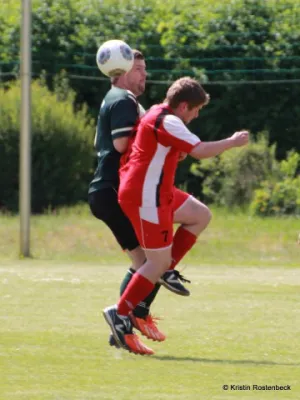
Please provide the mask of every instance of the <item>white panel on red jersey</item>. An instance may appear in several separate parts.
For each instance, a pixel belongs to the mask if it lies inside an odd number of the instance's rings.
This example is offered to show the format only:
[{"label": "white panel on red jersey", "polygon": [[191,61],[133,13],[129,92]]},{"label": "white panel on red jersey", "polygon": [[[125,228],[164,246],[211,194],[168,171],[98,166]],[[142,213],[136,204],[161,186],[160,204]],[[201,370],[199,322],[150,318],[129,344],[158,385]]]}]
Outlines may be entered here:
[{"label": "white panel on red jersey", "polygon": [[146,173],[143,187],[142,192],[142,207],[156,207],[156,192],[152,189],[159,184],[160,177],[163,169],[166,157],[171,148],[172,147],[166,147],[157,142],[157,148],[149,165]]},{"label": "white panel on red jersey", "polygon": [[158,208],[156,207],[140,207],[139,210],[140,218],[151,223],[155,224],[159,224]]},{"label": "white panel on red jersey", "polygon": [[[174,115],[168,115],[164,118],[163,122],[163,126],[166,131],[174,138],[187,143],[193,146],[196,146],[199,142],[200,144],[200,139],[188,129],[181,119]],[[176,143],[173,144],[176,146]]]}]

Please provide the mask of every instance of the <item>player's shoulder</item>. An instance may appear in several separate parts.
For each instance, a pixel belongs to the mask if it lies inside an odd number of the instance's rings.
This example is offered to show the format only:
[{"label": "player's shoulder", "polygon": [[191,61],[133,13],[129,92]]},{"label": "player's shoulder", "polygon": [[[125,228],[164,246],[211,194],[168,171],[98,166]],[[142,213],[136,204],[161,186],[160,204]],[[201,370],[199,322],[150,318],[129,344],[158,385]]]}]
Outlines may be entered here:
[{"label": "player's shoulder", "polygon": [[112,87],[105,97],[106,103],[109,104],[114,104],[119,102],[124,103],[129,102],[129,104],[133,103],[136,105],[138,104],[137,100],[135,96],[131,91],[114,86],[112,86]]},{"label": "player's shoulder", "polygon": [[145,114],[146,117],[154,117],[159,114],[162,110],[163,108],[163,104],[156,104],[152,106],[147,110],[147,112]]},{"label": "player's shoulder", "polygon": [[156,120],[160,123],[164,118],[170,114],[172,114],[172,112],[168,106],[164,103],[160,103],[162,104],[157,104],[152,106],[146,113],[142,119],[145,123],[150,122],[150,120],[153,124]]}]

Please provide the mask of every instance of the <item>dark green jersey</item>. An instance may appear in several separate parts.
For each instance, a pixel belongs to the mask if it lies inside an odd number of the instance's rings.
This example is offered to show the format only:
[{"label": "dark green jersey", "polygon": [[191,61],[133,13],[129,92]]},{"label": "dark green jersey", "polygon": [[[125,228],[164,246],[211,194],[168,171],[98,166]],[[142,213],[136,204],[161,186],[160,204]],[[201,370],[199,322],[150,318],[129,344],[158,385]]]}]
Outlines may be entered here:
[{"label": "dark green jersey", "polygon": [[134,126],[138,119],[140,112],[139,104],[136,98],[132,92],[112,86],[110,90],[106,95],[101,105],[99,113],[96,134],[94,143],[97,154],[98,164],[92,181],[89,188],[89,193],[96,191],[102,188],[113,187],[117,190],[119,185],[119,177],[118,173],[121,154],[114,148],[113,140],[125,136],[129,136]]}]

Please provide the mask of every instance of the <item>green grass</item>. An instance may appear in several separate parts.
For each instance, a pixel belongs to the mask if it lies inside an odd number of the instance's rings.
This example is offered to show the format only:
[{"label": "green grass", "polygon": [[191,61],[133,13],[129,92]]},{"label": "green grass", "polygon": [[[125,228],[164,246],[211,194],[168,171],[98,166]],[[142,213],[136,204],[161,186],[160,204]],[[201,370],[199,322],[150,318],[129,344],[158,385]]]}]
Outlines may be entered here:
[{"label": "green grass", "polygon": [[[300,269],[214,266],[189,266],[188,275],[192,281],[190,298],[182,298],[162,289],[153,307],[153,313],[164,318],[158,323],[168,337],[164,343],[149,343],[157,353],[150,357],[135,356],[120,350],[110,348],[107,344],[108,328],[101,314],[102,308],[116,301],[118,287],[125,270],[124,266],[102,266],[89,263],[74,262],[69,264],[36,260],[0,262],[0,356],[0,400],[136,400],[178,400],[273,399],[277,400],[300,399],[300,349],[299,345],[300,329]],[[279,392],[222,390],[223,384],[246,385],[291,385],[291,391]]]},{"label": "green grass", "polygon": [[[283,266],[296,267],[300,265],[300,248],[297,244],[297,238],[300,231],[300,219],[295,217],[281,218],[268,218],[264,219],[247,215],[240,212],[230,213],[220,209],[213,209],[213,219],[206,231],[201,235],[196,245],[184,260],[181,266],[190,265],[244,265],[261,267],[266,266]],[[70,209],[63,209],[51,214],[31,217],[31,249],[33,257],[40,260],[81,261],[97,262],[101,264],[122,264],[127,263],[126,255],[119,250],[109,229],[91,215],[87,207],[81,206]],[[18,258],[19,244],[19,217],[0,215],[0,260],[13,260]]]},{"label": "green grass", "polygon": [[[51,214],[31,217],[31,249],[34,259],[18,260],[19,240],[19,217],[0,215],[0,400],[148,400],[273,399],[277,400],[300,399],[300,349],[299,345],[300,329],[300,280],[298,235],[300,226],[299,219],[291,218],[263,219],[250,217],[240,212],[230,213],[215,208],[213,221],[179,268],[187,267],[185,273],[192,281],[190,298],[181,298],[162,289],[153,307],[153,313],[164,318],[158,323],[168,337],[165,343],[150,343],[157,354],[150,357],[135,356],[109,347],[107,341],[109,330],[102,316],[102,308],[117,301],[118,288],[128,263],[126,255],[119,251],[114,239],[106,227],[90,215],[87,206],[63,209]],[[279,392],[222,390],[224,384],[233,385],[291,385],[291,391]]]}]

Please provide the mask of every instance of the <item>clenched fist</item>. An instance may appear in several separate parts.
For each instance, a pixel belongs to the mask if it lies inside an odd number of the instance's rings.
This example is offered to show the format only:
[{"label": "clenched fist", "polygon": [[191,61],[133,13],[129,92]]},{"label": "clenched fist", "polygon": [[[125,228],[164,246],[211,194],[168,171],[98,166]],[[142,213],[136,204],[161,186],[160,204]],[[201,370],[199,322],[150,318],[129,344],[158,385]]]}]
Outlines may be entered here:
[{"label": "clenched fist", "polygon": [[240,147],[245,145],[248,144],[249,140],[249,132],[244,130],[243,131],[239,131],[234,133],[231,137],[230,139],[233,141],[233,146],[236,147]]}]

